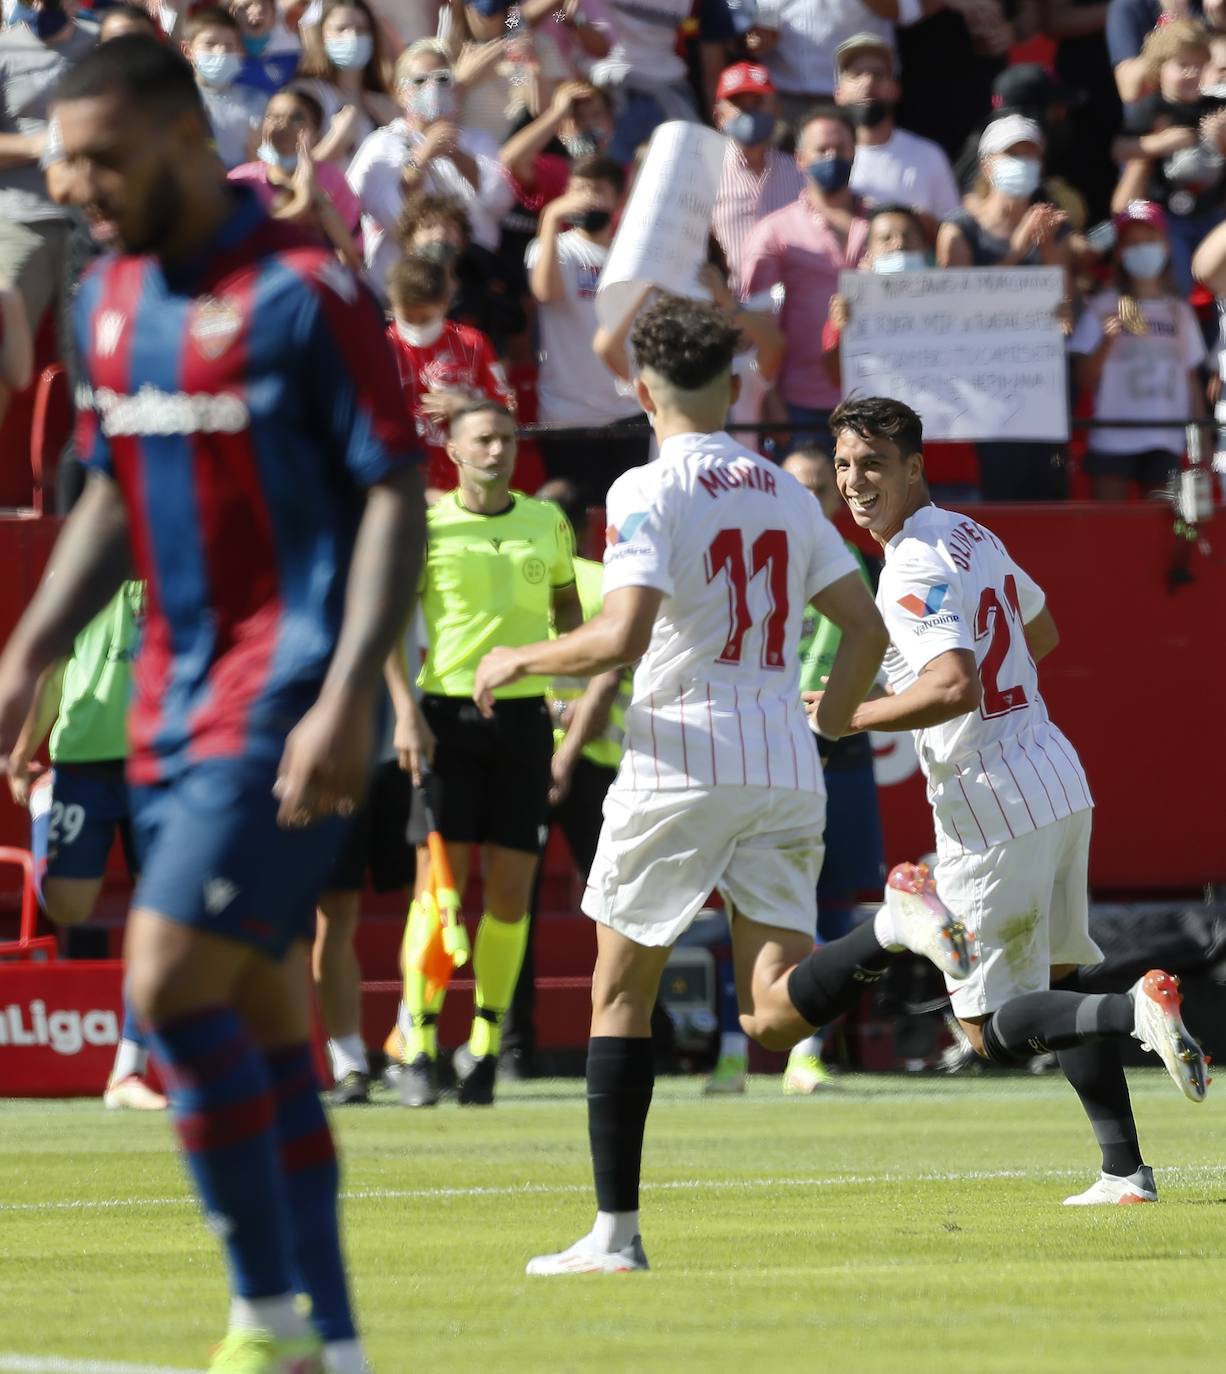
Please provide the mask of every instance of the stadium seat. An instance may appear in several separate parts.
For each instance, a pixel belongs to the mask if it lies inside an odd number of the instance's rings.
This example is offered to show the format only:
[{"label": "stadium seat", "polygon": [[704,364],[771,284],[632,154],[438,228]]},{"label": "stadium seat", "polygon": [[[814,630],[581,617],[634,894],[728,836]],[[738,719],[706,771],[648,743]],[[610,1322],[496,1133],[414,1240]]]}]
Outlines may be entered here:
[{"label": "stadium seat", "polygon": [[35,892],[33,858],[27,850],[0,845],[0,864],[9,864],[21,867],[23,874],[22,897],[17,940],[0,943],[0,960],[34,961],[51,962],[57,958],[58,944],[56,935],[39,936],[37,932],[38,920],[38,904]]},{"label": "stadium seat", "polygon": [[33,506],[38,515],[54,514],[56,477],[59,459],[69,436],[72,420],[72,408],[66,369],[62,364],[53,364],[42,371],[36,386],[31,431],[31,465],[33,477]]}]

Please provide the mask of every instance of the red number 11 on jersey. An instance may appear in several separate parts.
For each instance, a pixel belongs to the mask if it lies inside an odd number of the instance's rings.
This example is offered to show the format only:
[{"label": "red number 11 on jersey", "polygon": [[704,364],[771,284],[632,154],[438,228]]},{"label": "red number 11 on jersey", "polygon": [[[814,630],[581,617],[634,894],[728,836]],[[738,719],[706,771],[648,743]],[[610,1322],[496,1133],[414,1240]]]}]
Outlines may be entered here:
[{"label": "red number 11 on jersey", "polygon": [[764,622],[762,666],[768,669],[783,669],[786,625],[788,613],[788,547],[786,530],[765,529],[750,546],[750,561],[746,563],[743,532],[739,529],[723,529],[713,539],[705,555],[706,580],[709,584],[722,572],[726,573],[729,601],[729,633],[716,662],[740,664],[744,637],[752,624],[747,595],[749,581],[765,569],[768,575],[767,586],[771,605]]}]

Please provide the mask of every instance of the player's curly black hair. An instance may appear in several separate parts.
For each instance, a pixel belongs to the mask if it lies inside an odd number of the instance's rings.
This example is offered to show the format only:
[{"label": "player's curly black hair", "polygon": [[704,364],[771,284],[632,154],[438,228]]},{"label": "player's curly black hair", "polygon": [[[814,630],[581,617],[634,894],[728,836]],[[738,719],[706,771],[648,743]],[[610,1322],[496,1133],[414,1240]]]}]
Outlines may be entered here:
[{"label": "player's curly black hair", "polygon": [[903,402],[885,397],[867,397],[853,395],[836,407],[830,416],[829,427],[836,440],[841,430],[850,430],[864,439],[883,438],[893,441],[903,458],[922,451],[923,438],[921,417]]},{"label": "player's curly black hair", "polygon": [[727,313],[712,303],[663,293],[637,318],[630,340],[638,370],[649,369],[680,391],[698,391],[729,370],[738,343],[739,331]]}]

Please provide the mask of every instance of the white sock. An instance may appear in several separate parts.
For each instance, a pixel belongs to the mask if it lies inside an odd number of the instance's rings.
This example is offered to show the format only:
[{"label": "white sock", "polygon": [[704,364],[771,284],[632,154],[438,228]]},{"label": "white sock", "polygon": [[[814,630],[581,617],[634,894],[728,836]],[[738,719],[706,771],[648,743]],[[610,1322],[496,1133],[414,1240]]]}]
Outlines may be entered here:
[{"label": "white sock", "polygon": [[338,1082],[349,1072],[370,1073],[365,1047],[360,1034],[355,1033],[328,1040],[328,1048],[333,1076]]},{"label": "white sock", "polygon": [[726,1057],[747,1058],[748,1038],[743,1032],[726,1031],[721,1033],[719,1054],[721,1059]]},{"label": "white sock", "polygon": [[311,1336],[312,1329],[308,1319],[298,1311],[295,1295],[288,1293],[277,1297],[250,1299],[235,1296],[231,1298],[230,1331],[263,1330],[282,1340],[299,1339]]},{"label": "white sock", "polygon": [[823,1034],[819,1031],[794,1046],[791,1055],[798,1057],[810,1057],[820,1060],[822,1054],[824,1039]]},{"label": "white sock", "polygon": [[355,1339],[327,1344],[324,1349],[324,1365],[326,1374],[371,1374],[360,1341]]},{"label": "white sock", "polygon": [[143,1076],[147,1067],[148,1057],[148,1050],[128,1039],[122,1039],[118,1047],[110,1081],[117,1083],[130,1076]]},{"label": "white sock", "polygon": [[610,1253],[623,1249],[631,1243],[636,1235],[640,1235],[639,1212],[636,1210],[624,1212],[608,1212],[598,1211],[591,1235],[598,1248]]},{"label": "white sock", "polygon": [[874,934],[878,942],[885,951],[895,952],[906,948],[898,943],[891,915],[888,906],[883,904],[878,910],[874,918]]},{"label": "white sock", "polygon": [[397,1016],[397,1026],[407,1043],[413,1029],[413,1021],[412,1014],[402,1000],[399,1004]]}]

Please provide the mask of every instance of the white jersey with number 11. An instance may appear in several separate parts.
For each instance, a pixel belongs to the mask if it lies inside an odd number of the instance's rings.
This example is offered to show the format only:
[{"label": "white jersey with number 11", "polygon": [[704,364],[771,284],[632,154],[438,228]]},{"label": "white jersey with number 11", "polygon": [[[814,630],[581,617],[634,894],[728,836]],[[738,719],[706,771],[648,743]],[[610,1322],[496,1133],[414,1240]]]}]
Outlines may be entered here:
[{"label": "white jersey with number 11", "polygon": [[980,708],[943,724],[914,732],[916,744],[936,822],[939,855],[981,853],[996,845],[1093,806],[1083,768],[1072,745],[1051,721],[1039,691],[1037,670],[1027,645],[1024,627],[1044,609],[1045,594],[1012,558],[996,536],[971,518],[929,504],[913,514],[887,546],[876,600],[892,639],[884,665],[894,692],[906,690],[931,661],[949,650],[967,650],[974,654],[982,686]]},{"label": "white jersey with number 11", "polygon": [[619,787],[639,790],[755,785],[824,793],[821,770],[799,696],[801,622],[805,604],[835,580],[858,573],[852,557],[810,493],[786,473],[722,433],[677,435],[662,442],[658,459],[623,474],[608,491],[604,594],[629,586],[649,586],[665,593],[648,650],[636,668]]}]

